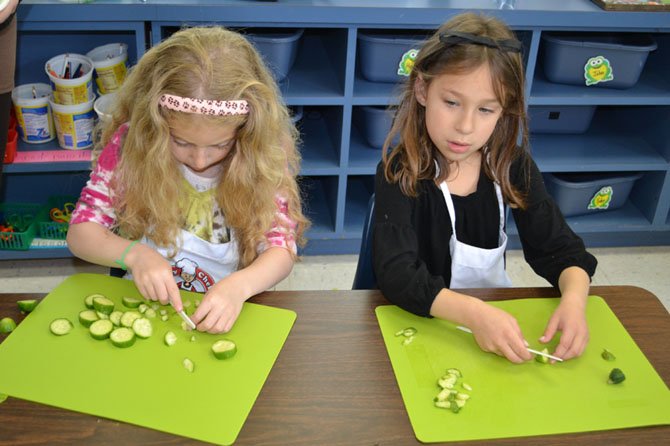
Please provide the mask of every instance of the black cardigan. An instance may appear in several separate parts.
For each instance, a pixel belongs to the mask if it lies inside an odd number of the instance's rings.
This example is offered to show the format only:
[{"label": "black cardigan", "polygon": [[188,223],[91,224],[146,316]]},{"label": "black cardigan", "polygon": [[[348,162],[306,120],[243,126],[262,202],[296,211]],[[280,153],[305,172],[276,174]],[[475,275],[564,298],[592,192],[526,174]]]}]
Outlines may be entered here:
[{"label": "black cardigan", "polygon": [[[441,289],[447,288],[451,278],[451,260],[449,245],[452,229],[447,207],[441,189],[431,180],[421,180],[418,186],[418,196],[414,198],[405,196],[397,185],[386,182],[381,163],[377,167],[375,187],[375,216],[373,238],[373,264],[378,286],[389,301],[415,314],[428,317],[433,301]],[[594,274],[597,263],[596,258],[586,251],[582,240],[570,229],[555,202],[546,191],[541,173],[531,158],[526,165],[523,157],[531,157],[525,153],[511,166],[510,177],[515,186],[525,191],[524,164],[530,168],[530,185],[527,192],[527,210],[512,209],[526,260],[535,272],[556,287],[561,272],[568,267],[577,266],[585,270],[590,277]],[[464,197],[452,195],[456,214],[456,232],[459,240],[472,245],[490,249],[498,246],[499,212],[493,182],[481,171],[476,192]]]}]

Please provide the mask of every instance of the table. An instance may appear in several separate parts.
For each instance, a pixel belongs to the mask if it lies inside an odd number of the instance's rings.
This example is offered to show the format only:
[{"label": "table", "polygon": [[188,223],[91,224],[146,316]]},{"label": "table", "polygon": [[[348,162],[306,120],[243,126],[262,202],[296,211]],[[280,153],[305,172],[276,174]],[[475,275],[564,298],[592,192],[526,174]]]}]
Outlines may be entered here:
[{"label": "table", "polygon": [[[375,306],[389,304],[378,291],[280,291],[263,293],[251,300],[256,303],[289,309],[298,312],[297,320],[237,440],[236,445],[399,445],[421,444],[415,439],[378,326],[374,311]],[[39,444],[98,445],[203,444],[193,440],[140,427],[12,398],[8,398],[0,407],[0,445]],[[590,293],[604,298],[666,383],[670,384],[670,356],[667,345],[670,334],[670,315],[655,295],[639,287],[625,286],[594,286]],[[670,426],[661,426],[585,433],[469,442],[448,444],[487,445],[586,445],[629,446],[658,445],[670,438]],[[557,291],[549,288],[466,289],[468,294],[490,300],[536,297],[557,297]],[[42,294],[6,294],[0,294],[0,316],[12,316],[18,323],[22,318],[15,302],[20,299],[41,298]]]}]

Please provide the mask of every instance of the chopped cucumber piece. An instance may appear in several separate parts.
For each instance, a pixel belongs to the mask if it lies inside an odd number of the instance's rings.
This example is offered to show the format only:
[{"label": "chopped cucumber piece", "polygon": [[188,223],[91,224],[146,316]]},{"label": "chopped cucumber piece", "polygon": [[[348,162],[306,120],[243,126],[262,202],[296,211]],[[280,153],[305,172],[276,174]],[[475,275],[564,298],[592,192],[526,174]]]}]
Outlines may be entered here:
[{"label": "chopped cucumber piece", "polygon": [[177,341],[177,337],[175,333],[171,331],[169,331],[165,334],[164,339],[164,343],[168,346],[173,346]]},{"label": "chopped cucumber piece", "polygon": [[109,319],[109,315],[105,313],[98,311],[96,311],[96,315],[97,315],[99,319]]},{"label": "chopped cucumber piece", "polygon": [[16,323],[13,319],[9,317],[5,317],[5,318],[0,319],[0,333],[9,333],[13,331],[16,327]]},{"label": "chopped cucumber piece", "polygon": [[454,375],[458,378],[462,378],[463,376],[460,370],[456,368],[450,368],[446,370],[446,374],[449,375]]},{"label": "chopped cucumber piece", "polygon": [[150,318],[155,318],[156,316],[156,312],[153,308],[149,308],[145,311],[144,315],[145,317]]},{"label": "chopped cucumber piece", "polygon": [[[437,396],[434,399],[434,405],[439,408],[449,409],[454,413],[458,413],[466,404],[466,403],[470,398],[470,394],[459,392],[455,388],[459,380],[463,375],[459,369],[453,368],[446,369],[446,375],[445,375],[438,379],[438,385],[441,389]],[[471,391],[472,387],[468,384],[462,382],[461,386],[465,389]]]},{"label": "chopped cucumber piece", "polygon": [[188,371],[192,373],[194,370],[194,363],[188,358],[184,358],[183,363],[184,368]]},{"label": "chopped cucumber piece", "polygon": [[470,391],[472,391],[472,387],[468,384],[467,383],[463,383],[462,386],[465,390]]},{"label": "chopped cucumber piece", "polygon": [[216,341],[212,346],[211,349],[214,355],[218,359],[227,359],[232,357],[236,354],[237,350],[236,344],[231,340],[225,339]]},{"label": "chopped cucumber piece", "polygon": [[21,300],[17,301],[17,304],[20,311],[25,313],[29,313],[34,310],[38,303],[39,302],[35,299],[32,299],[28,300]]},{"label": "chopped cucumber piece", "polygon": [[406,328],[401,330],[395,333],[395,336],[399,336],[410,337],[414,336],[417,332],[417,329],[413,327],[408,327]]},{"label": "chopped cucumber piece", "polygon": [[126,348],[132,346],[135,342],[136,339],[135,332],[129,328],[125,327],[115,328],[110,334],[109,337],[112,343],[117,347],[122,348]]},{"label": "chopped cucumber piece", "polygon": [[93,299],[97,297],[105,297],[101,294],[93,294],[86,296],[84,300],[85,306],[89,309],[94,309]]},{"label": "chopped cucumber piece", "polygon": [[186,300],[182,302],[182,305],[184,309],[191,307],[192,304],[191,301]]},{"label": "chopped cucumber piece", "polygon": [[625,374],[618,368],[613,368],[610,373],[608,379],[607,383],[610,384],[618,384],[622,382],[626,379]]},{"label": "chopped cucumber piece", "polygon": [[99,295],[93,298],[93,308],[97,311],[109,315],[114,309],[114,302],[108,298],[101,295]]},{"label": "chopped cucumber piece", "polygon": [[145,339],[151,337],[153,332],[153,328],[150,320],[146,318],[143,317],[133,320],[132,328],[136,335],[141,338]]},{"label": "chopped cucumber piece", "polygon": [[603,352],[601,353],[601,357],[607,361],[614,361],[616,358],[611,352],[606,349],[603,349]]},{"label": "chopped cucumber piece", "polygon": [[110,321],[116,326],[121,326],[121,318],[123,314],[123,312],[118,310],[112,312],[109,316]]},{"label": "chopped cucumber piece", "polygon": [[151,309],[155,310],[153,311],[159,311],[157,310],[161,307],[160,306],[158,303],[155,303],[151,304]]},{"label": "chopped cucumber piece", "polygon": [[163,309],[160,309],[159,312],[160,315],[163,316],[167,315],[167,310]]},{"label": "chopped cucumber piece", "polygon": [[122,297],[122,304],[128,308],[137,308],[143,302],[142,299],[131,297],[126,296]]},{"label": "chopped cucumber piece", "polygon": [[190,338],[190,342],[195,342],[196,340],[196,336],[194,335],[193,334]]},{"label": "chopped cucumber piece", "polygon": [[138,313],[144,314],[147,310],[149,308],[147,304],[143,303],[139,305],[137,309],[140,312]]},{"label": "chopped cucumber piece", "polygon": [[89,332],[94,339],[99,340],[107,339],[110,335],[114,328],[113,323],[108,319],[101,319],[92,323],[89,328]]},{"label": "chopped cucumber piece", "polygon": [[142,316],[141,314],[136,311],[126,311],[128,312],[124,312],[122,316],[120,321],[122,326],[124,327],[131,328],[135,320],[141,318]]},{"label": "chopped cucumber piece", "polygon": [[59,318],[52,321],[49,328],[51,332],[55,335],[60,336],[68,334],[72,329],[73,325],[68,319],[64,318]]},{"label": "chopped cucumber piece", "polygon": [[97,313],[93,310],[84,310],[79,313],[79,314],[78,318],[81,325],[88,328],[94,322],[100,319]]},{"label": "chopped cucumber piece", "polygon": [[414,338],[414,336],[410,336],[404,339],[403,338],[402,345],[404,346],[408,345],[413,342]]},{"label": "chopped cucumber piece", "polygon": [[[539,355],[536,354],[535,356],[535,360],[540,363],[545,364],[549,363],[549,359],[547,356]],[[541,352],[545,354],[549,354],[549,352],[547,348],[544,348]]]},{"label": "chopped cucumber piece", "polygon": [[164,322],[168,320],[169,318],[167,314],[161,316],[161,320]]}]

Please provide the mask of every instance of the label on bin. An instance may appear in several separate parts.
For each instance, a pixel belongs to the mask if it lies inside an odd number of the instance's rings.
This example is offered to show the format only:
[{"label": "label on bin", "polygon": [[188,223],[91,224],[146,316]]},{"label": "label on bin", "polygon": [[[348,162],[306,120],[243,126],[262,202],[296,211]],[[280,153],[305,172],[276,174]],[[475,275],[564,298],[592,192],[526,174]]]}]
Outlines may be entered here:
[{"label": "label on bin", "polygon": [[397,75],[409,77],[414,65],[414,62],[419,51],[418,49],[410,49],[402,55],[398,68]]},{"label": "label on bin", "polygon": [[592,198],[588,206],[588,209],[607,209],[612,199],[613,193],[613,188],[610,186],[603,186]]},{"label": "label on bin", "polygon": [[613,70],[609,60],[602,56],[596,56],[589,59],[584,67],[584,74],[586,86],[594,85],[603,82],[611,81],[614,79]]}]

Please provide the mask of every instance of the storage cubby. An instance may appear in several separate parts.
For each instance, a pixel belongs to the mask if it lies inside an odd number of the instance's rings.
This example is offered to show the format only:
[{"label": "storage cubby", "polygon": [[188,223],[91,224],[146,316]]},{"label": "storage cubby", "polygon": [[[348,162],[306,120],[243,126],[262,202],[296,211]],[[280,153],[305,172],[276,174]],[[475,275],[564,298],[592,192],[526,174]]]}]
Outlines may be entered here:
[{"label": "storage cubby", "polygon": [[[105,43],[120,42],[128,44],[130,65],[135,63],[148,46],[154,45],[183,26],[219,24],[246,33],[282,37],[301,30],[294,63],[279,84],[284,101],[291,108],[301,135],[300,150],[302,161],[300,176],[305,211],[312,222],[304,254],[357,254],[369,196],[373,193],[375,169],[381,157],[381,148],[371,145],[357,117],[366,106],[380,110],[397,105],[403,79],[386,82],[371,81],[363,75],[362,36],[425,38],[452,16],[465,10],[447,7],[444,2],[411,2],[391,0],[362,8],[351,3],[286,0],[279,2],[228,2],[224,5],[201,0],[185,0],[175,3],[117,3],[101,0],[94,5],[64,5],[60,0],[24,0],[19,7],[17,83],[48,82],[43,66],[48,58],[66,52],[84,53]],[[522,42],[530,113],[542,109],[548,128],[531,134],[531,152],[544,173],[641,173],[625,203],[618,209],[567,218],[570,225],[591,246],[670,244],[670,76],[670,12],[610,13],[587,1],[563,3],[557,12],[553,0],[536,0],[530,8],[517,2],[514,10],[496,10],[493,3],[482,6],[480,12],[496,16],[508,23]],[[548,82],[543,67],[543,35],[587,33],[603,37],[618,34],[647,34],[655,41],[656,49],[650,52],[636,85],[625,89],[578,86]],[[89,161],[16,163],[4,166],[2,202],[43,200],[53,193],[68,194],[80,188],[88,177]],[[22,251],[0,251],[0,259],[70,256],[66,248],[40,249]],[[34,146],[19,141],[18,151],[59,150],[56,141]],[[520,246],[511,214],[507,221],[511,248]],[[587,113],[570,122],[571,109]],[[593,110],[590,123],[580,122]],[[391,59],[391,72],[400,61]],[[466,8],[479,8],[469,3]]]}]

